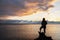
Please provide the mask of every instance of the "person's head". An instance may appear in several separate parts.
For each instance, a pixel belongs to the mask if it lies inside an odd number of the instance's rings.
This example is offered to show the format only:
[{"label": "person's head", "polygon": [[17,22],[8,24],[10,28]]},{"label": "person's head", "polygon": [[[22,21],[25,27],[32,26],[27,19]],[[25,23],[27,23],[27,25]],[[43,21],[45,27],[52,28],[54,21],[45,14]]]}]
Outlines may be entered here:
[{"label": "person's head", "polygon": [[43,21],[45,21],[45,18],[43,18]]}]

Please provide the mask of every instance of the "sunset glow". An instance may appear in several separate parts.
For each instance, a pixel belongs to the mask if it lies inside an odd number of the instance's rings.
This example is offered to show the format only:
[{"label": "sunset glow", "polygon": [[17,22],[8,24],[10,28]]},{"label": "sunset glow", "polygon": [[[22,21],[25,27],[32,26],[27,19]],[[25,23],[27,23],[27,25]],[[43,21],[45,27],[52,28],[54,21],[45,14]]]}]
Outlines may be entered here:
[{"label": "sunset glow", "polygon": [[[47,0],[42,0],[44,1],[40,0],[36,0],[38,1],[34,0],[33,1],[31,0],[26,0],[28,1],[24,0],[26,1],[23,0],[22,2],[24,3],[21,4],[20,4],[21,5],[23,6],[19,6],[18,5],[16,6],[13,5],[13,8],[12,5],[8,6],[10,5],[6,4],[8,7],[6,9],[6,5],[3,9],[3,7],[0,9],[4,11],[0,12],[1,13],[0,18],[0,19],[5,20],[22,20],[35,21],[41,21],[44,16],[46,19],[46,20],[51,21],[60,21],[60,0],[49,0],[51,1]],[[25,4],[23,5],[22,5],[22,4]],[[21,2],[21,1],[20,1],[20,2]]]}]

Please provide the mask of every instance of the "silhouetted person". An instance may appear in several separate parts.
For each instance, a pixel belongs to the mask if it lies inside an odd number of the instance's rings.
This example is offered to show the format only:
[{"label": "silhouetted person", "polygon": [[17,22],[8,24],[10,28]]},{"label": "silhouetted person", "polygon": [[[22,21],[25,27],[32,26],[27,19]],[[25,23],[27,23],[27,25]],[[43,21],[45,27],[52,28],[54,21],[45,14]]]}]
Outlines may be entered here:
[{"label": "silhouetted person", "polygon": [[40,33],[43,27],[44,30],[44,33],[46,33],[46,29],[47,21],[45,19],[44,17],[41,23],[42,26],[40,28]]}]

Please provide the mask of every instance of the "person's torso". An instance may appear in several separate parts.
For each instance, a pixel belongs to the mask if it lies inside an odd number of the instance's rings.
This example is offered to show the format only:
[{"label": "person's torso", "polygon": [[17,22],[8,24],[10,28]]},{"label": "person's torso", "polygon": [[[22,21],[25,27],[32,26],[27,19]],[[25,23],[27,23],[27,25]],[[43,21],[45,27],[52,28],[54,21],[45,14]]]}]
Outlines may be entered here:
[{"label": "person's torso", "polygon": [[44,26],[48,23],[46,21],[42,21],[42,25]]}]

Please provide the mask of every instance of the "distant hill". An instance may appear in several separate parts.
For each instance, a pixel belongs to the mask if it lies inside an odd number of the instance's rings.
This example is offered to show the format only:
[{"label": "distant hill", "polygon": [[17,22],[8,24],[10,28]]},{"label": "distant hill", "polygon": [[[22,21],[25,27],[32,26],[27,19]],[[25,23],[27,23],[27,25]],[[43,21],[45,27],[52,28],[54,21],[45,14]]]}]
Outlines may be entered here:
[{"label": "distant hill", "polygon": [[[33,21],[21,20],[0,20],[0,24],[41,24],[41,21]],[[48,24],[60,24],[60,22],[48,21],[47,20]]]}]

